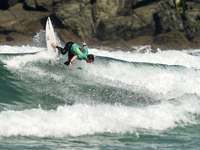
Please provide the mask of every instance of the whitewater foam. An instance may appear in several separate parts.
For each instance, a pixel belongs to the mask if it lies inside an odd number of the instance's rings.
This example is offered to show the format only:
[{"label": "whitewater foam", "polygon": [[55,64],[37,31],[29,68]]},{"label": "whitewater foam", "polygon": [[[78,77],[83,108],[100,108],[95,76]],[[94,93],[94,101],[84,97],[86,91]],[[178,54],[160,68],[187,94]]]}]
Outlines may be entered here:
[{"label": "whitewater foam", "polygon": [[30,45],[24,46],[25,45],[21,46],[14,46],[4,45],[0,45],[0,54],[31,54],[43,51],[46,51],[46,48],[37,47],[33,46],[28,46]]},{"label": "whitewater foam", "polygon": [[[189,50],[187,52],[186,50],[182,51],[173,50],[163,51],[159,51],[155,53],[148,52],[144,53],[139,53],[127,51],[128,52],[119,51],[109,52],[104,50],[90,49],[89,51],[94,54],[98,56],[110,57],[114,58],[131,62],[142,62],[153,63],[171,65],[177,65],[184,66],[188,68],[195,68],[200,69],[200,58],[199,56],[191,55]],[[198,50],[197,50],[190,51],[194,53],[196,52],[197,53],[200,51]]]},{"label": "whitewater foam", "polygon": [[200,100],[198,96],[194,95],[186,95],[176,100],[166,101],[162,101],[161,103],[138,108],[139,107],[129,107],[117,105],[96,105],[76,104],[72,106],[60,106],[55,110],[43,110],[42,108],[19,111],[9,110],[0,112],[0,129],[0,136],[15,136],[19,135],[26,136],[34,136],[43,137],[50,136],[61,137],[69,135],[72,136],[90,135],[98,133],[128,133],[136,133],[140,131],[140,129],[150,130],[165,130],[169,128],[174,128],[178,126],[186,126],[192,124],[196,124],[200,122],[194,117],[200,114]]},{"label": "whitewater foam", "polygon": [[[53,59],[55,58],[47,53],[46,48],[42,48],[26,46],[19,47],[17,46],[12,47],[10,46],[1,46],[1,54],[20,54],[18,55],[12,55],[8,57],[5,56],[4,58],[3,55],[1,61],[6,64],[7,67],[16,68],[20,68],[27,64],[29,62],[35,62],[41,60],[41,61],[44,60]],[[27,55],[22,55],[22,54],[26,54]]]},{"label": "whitewater foam", "polygon": [[[189,51],[184,50],[184,51],[171,50],[165,51],[159,51],[156,53],[147,52],[145,53],[132,52],[128,51],[127,52],[121,51],[117,51],[111,52],[103,50],[93,49],[89,49],[89,52],[95,54],[93,55],[99,56],[110,57],[126,61],[133,62],[143,62],[160,64],[173,65],[177,65],[184,66],[188,68],[195,68],[199,69],[200,63],[200,57],[195,55],[195,53],[199,53],[199,50],[193,50]],[[20,46],[15,46],[1,45],[0,48],[0,54],[31,54],[43,51],[46,51],[46,48],[30,46],[24,46],[18,47]],[[193,55],[189,55],[192,51]],[[56,40],[60,43],[59,39]]]},{"label": "whitewater foam", "polygon": [[[200,61],[200,57],[188,54],[186,51],[168,51],[153,53],[148,53],[140,54],[142,53],[122,52],[123,51],[111,52],[94,49],[88,50],[96,55],[106,56],[124,60],[127,62],[114,60],[108,61],[104,61],[100,59],[91,64],[87,64],[82,61],[77,61],[73,63],[73,67],[71,70],[75,72],[80,72],[84,78],[103,84],[111,86],[115,86],[133,91],[138,90],[145,93],[149,92],[151,95],[155,94],[158,99],[166,99],[174,97],[179,97],[186,93],[196,93],[200,96],[200,90],[199,86],[200,82],[200,71],[192,68],[198,68]],[[42,66],[34,64],[39,62],[45,64],[49,62],[47,61],[54,58],[48,54],[46,50],[35,54],[27,55],[19,55],[11,57],[2,57],[1,61],[12,71],[16,70],[15,73],[20,75],[25,81],[30,79],[30,77],[34,79],[41,78],[48,80],[52,78],[57,82],[62,82],[65,77],[62,73],[58,74],[52,71],[49,74],[47,69],[42,68]],[[31,47],[33,48],[28,51],[32,53],[35,48],[39,51],[44,50],[41,48]],[[12,52],[17,52],[21,47],[12,47]],[[159,65],[163,63],[164,64],[183,65],[181,66],[165,66]],[[146,64],[143,63],[137,64],[131,62],[139,62],[144,61],[149,62]],[[80,67],[83,69],[81,71],[77,71],[76,67]],[[157,62],[159,64],[154,64]],[[67,67],[62,68],[66,69]]]},{"label": "whitewater foam", "polygon": [[[126,61],[110,60],[99,58],[94,63],[88,64],[84,64],[79,61],[74,62],[72,70],[65,67],[59,69],[49,63],[52,58],[48,53],[41,48],[31,47],[28,52],[33,52],[36,48],[38,52],[34,54],[7,56],[5,55],[1,56],[1,60],[5,65],[14,75],[19,77],[23,82],[27,89],[36,94],[52,96],[60,100],[64,100],[68,97],[74,100],[79,99],[71,106],[60,106],[55,110],[46,110],[41,108],[18,111],[19,110],[8,110],[0,112],[0,136],[15,136],[19,135],[26,136],[36,136],[41,137],[54,136],[56,137],[89,135],[101,133],[138,133],[140,129],[151,130],[165,130],[169,128],[175,128],[181,126],[185,126],[199,123],[198,117],[200,113],[200,82],[199,60],[199,56],[189,54],[184,51],[169,51],[153,53],[140,53],[124,52],[120,51],[116,52],[112,52],[90,49],[89,51],[97,55],[111,57]],[[120,95],[120,90],[127,89],[134,92],[130,94],[130,100],[137,87],[137,92],[143,91],[142,94],[146,95],[157,94],[154,105],[139,105],[138,107],[132,106],[115,105],[94,103],[94,105],[87,104],[86,99],[101,100],[104,93],[91,93],[89,88],[94,88],[93,92],[100,92],[95,90],[97,83],[103,85],[99,88],[108,88],[112,86],[118,88],[117,92],[115,96],[122,97],[121,101],[125,101],[124,95]],[[13,46],[11,52],[16,52],[21,48]],[[69,87],[72,89],[70,95],[68,94],[70,90]],[[148,62],[146,63],[134,63],[136,62]],[[171,65],[182,65],[180,66],[169,66]],[[122,93],[127,95],[127,92]],[[76,69],[80,67],[83,69]],[[88,93],[84,95],[81,93]],[[170,98],[174,99],[168,100]]]}]

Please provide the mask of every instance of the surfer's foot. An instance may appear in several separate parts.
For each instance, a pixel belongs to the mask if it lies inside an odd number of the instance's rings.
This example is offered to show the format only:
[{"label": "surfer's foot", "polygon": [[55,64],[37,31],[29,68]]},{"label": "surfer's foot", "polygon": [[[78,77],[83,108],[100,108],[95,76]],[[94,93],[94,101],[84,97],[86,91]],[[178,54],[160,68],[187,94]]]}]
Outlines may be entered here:
[{"label": "surfer's foot", "polygon": [[68,66],[70,62],[69,60],[64,63],[64,64]]}]

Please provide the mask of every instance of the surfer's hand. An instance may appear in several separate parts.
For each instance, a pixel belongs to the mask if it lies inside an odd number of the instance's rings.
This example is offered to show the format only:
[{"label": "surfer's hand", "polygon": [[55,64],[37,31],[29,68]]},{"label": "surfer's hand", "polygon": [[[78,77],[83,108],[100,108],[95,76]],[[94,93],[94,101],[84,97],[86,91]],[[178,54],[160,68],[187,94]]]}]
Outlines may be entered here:
[{"label": "surfer's hand", "polygon": [[57,45],[55,43],[51,43],[51,46],[56,47]]},{"label": "surfer's hand", "polygon": [[83,46],[86,46],[86,42],[83,42]]},{"label": "surfer's hand", "polygon": [[86,42],[83,42],[83,46],[86,46],[88,49],[88,45],[87,47]]},{"label": "surfer's hand", "polygon": [[69,66],[70,69],[72,67],[72,63],[70,61]]}]

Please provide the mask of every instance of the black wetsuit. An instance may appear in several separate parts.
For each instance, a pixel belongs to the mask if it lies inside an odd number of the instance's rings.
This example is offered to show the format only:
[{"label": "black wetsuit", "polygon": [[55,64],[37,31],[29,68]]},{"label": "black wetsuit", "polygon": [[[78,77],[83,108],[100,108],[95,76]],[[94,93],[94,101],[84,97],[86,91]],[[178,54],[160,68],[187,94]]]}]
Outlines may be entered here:
[{"label": "black wetsuit", "polygon": [[61,54],[65,55],[68,51],[68,61],[67,61],[63,64],[68,65],[69,65],[69,63],[74,56],[70,51],[71,46],[75,43],[72,42],[68,42],[68,44],[67,42],[65,46],[63,50],[63,48],[58,46],[56,47],[61,53]]}]

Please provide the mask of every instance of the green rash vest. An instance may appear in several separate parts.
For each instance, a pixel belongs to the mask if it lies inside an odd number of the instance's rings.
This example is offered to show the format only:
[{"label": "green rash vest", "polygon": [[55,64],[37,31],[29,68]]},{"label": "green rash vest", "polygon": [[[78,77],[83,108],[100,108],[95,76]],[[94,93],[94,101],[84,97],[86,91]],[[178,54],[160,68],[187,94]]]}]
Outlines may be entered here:
[{"label": "green rash vest", "polygon": [[87,46],[83,46],[83,48],[78,45],[75,43],[71,46],[70,51],[73,55],[78,55],[78,59],[81,60],[85,59],[83,60],[85,60],[88,54],[88,51]]}]

